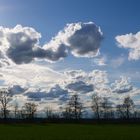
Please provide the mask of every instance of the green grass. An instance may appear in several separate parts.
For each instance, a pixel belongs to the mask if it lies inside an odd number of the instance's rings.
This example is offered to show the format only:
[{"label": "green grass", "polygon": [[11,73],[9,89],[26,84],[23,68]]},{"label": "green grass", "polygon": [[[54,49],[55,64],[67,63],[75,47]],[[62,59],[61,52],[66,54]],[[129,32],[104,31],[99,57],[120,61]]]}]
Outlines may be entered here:
[{"label": "green grass", "polygon": [[100,125],[95,124],[89,125],[85,124],[51,124],[39,125],[35,125],[23,124],[25,125],[17,124],[15,125],[11,124],[13,125],[0,125],[0,140],[140,140],[140,125],[121,125],[117,124],[111,125],[106,124],[104,125]]}]

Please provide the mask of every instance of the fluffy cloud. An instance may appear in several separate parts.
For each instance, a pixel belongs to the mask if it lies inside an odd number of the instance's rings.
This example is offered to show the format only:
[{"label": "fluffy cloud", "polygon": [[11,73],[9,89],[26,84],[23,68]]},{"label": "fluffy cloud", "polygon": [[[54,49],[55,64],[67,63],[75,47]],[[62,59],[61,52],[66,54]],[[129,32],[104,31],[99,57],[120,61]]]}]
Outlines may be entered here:
[{"label": "fluffy cloud", "polygon": [[26,96],[30,99],[28,100],[37,101],[41,101],[41,99],[45,99],[47,96],[46,97],[46,92],[36,90],[32,91],[31,92],[29,88],[29,91],[24,94],[24,96]]},{"label": "fluffy cloud", "polygon": [[[53,85],[47,88],[41,89],[43,88],[31,87],[22,87],[19,85],[14,85],[10,87],[9,88],[10,94],[13,98],[13,101],[19,98],[23,97],[24,99],[24,104],[25,102],[30,101],[34,101],[42,103],[48,101],[51,103],[52,102],[57,102],[57,104],[61,104],[61,102],[64,102],[68,100],[70,95],[67,89],[62,88],[61,86],[57,84],[58,85]],[[5,88],[7,87],[5,86],[4,86]],[[19,103],[22,104],[23,104],[23,103]]]},{"label": "fluffy cloud", "polygon": [[112,85],[112,91],[118,93],[118,94],[122,94],[127,92],[132,91],[133,87],[130,82],[128,78],[126,77],[122,77],[124,76],[120,77],[120,79],[115,81]]},{"label": "fluffy cloud", "polygon": [[70,89],[70,90],[82,93],[85,93],[92,92],[94,89],[92,84],[86,84],[85,82],[81,81],[78,81],[71,83],[66,86],[66,88]]},{"label": "fluffy cloud", "polygon": [[92,22],[83,23],[79,22],[77,23],[67,24],[67,26],[61,31],[48,43],[43,46],[43,48],[47,48],[46,49],[50,48],[55,50],[63,45],[65,45],[65,48],[70,51],[71,51],[72,54],[77,57],[93,57],[97,55],[99,51],[100,45],[103,38],[103,34],[100,29],[100,27],[99,27]]},{"label": "fluffy cloud", "polygon": [[28,27],[23,27],[20,25],[15,26],[17,27],[12,28],[8,28],[0,27],[0,45],[3,55],[5,55],[7,56],[16,63],[18,64],[23,63],[28,63],[32,61],[34,57],[34,52],[38,46],[39,42],[39,38],[41,38],[41,37],[40,33],[39,33],[32,28]]},{"label": "fluffy cloud", "polygon": [[76,30],[73,35],[69,37],[67,41],[68,41],[69,46],[72,51],[72,53],[74,56],[78,56],[83,57],[83,56],[88,57],[92,57],[97,55],[100,47],[101,42],[103,38],[103,34],[98,26],[97,27],[94,23],[91,22],[87,23],[77,23],[77,25],[75,24],[71,24],[67,27],[70,28],[75,28],[71,26],[78,26],[81,28],[77,30]]},{"label": "fluffy cloud", "polygon": [[129,50],[129,59],[132,60],[139,60],[140,58],[140,32],[135,33],[137,34],[128,33],[130,34],[116,36],[116,41],[120,44],[118,45],[124,48]]},{"label": "fluffy cloud", "polygon": [[43,90],[34,88],[29,88],[28,91],[27,90],[24,94],[24,96],[26,96],[31,100],[37,101],[46,100],[53,100],[58,99],[60,101],[65,101],[67,100],[69,95],[68,96],[68,91],[65,89],[64,89],[58,85],[56,85],[52,86],[47,92],[47,90]]},{"label": "fluffy cloud", "polygon": [[38,59],[45,59],[49,61],[55,61],[60,60],[66,57],[67,56],[69,51],[75,56],[86,57],[91,57],[96,56],[99,50],[101,42],[103,38],[103,34],[98,26],[91,22],[87,22],[89,23],[77,23],[67,24],[67,26],[54,37],[50,42],[46,44],[42,47],[40,45],[39,39],[41,38],[41,34],[37,32],[34,28],[28,27],[24,27],[20,25],[18,25],[13,28],[6,28],[1,26],[0,29],[0,48],[1,46],[0,55],[0,66],[2,66],[6,64],[10,64],[13,62],[17,64],[20,64],[29,63],[37,58]]},{"label": "fluffy cloud", "polygon": [[56,61],[60,60],[64,58],[68,55],[68,53],[67,49],[66,49],[64,44],[60,44],[59,47],[52,48],[54,47],[52,46],[51,48],[47,48],[43,49],[45,50],[45,56],[48,61],[53,62],[51,61]]},{"label": "fluffy cloud", "polygon": [[70,71],[66,71],[65,70],[64,75],[67,76],[68,80],[66,81],[71,81],[75,80],[75,81],[79,80],[84,81],[86,76],[87,76],[87,73],[82,70],[68,70]]},{"label": "fluffy cloud", "polygon": [[22,87],[19,85],[14,85],[9,88],[10,93],[12,96],[15,95],[23,94],[27,89],[28,88]]},{"label": "fluffy cloud", "polygon": [[[66,82],[65,83],[66,86],[64,86],[70,90],[80,93],[80,94],[85,93],[90,93],[88,94],[95,92],[95,91],[102,94],[106,93],[108,81],[108,76],[106,72],[107,71],[95,70],[94,70],[90,72],[85,72],[81,70],[71,70],[73,71],[69,71],[65,72],[65,76],[66,74],[68,78]],[[102,89],[102,93],[101,91]]]},{"label": "fluffy cloud", "polygon": [[95,69],[95,70],[88,72],[86,72],[82,70],[73,70],[64,72],[64,75],[68,77],[68,78],[67,82],[72,81],[72,82],[75,81],[82,81],[87,83],[88,84],[93,84],[94,86],[107,84],[109,82],[108,77],[108,75],[106,71],[102,71],[102,70]]},{"label": "fluffy cloud", "polygon": [[47,97],[51,99],[55,98],[59,98],[59,100],[64,100],[64,101],[68,99],[68,90],[64,89],[58,85],[55,85],[55,86],[51,88],[47,94]]},{"label": "fluffy cloud", "polygon": [[89,73],[89,77],[90,83],[93,83],[96,87],[100,87],[105,85],[109,82],[108,77],[108,75],[106,71],[97,70],[93,70],[93,71]]},{"label": "fluffy cloud", "polygon": [[18,25],[13,28],[8,28],[0,27],[0,44],[1,50],[0,52],[1,64],[4,60],[9,62],[11,59],[14,63],[18,64],[29,63],[35,59],[35,58],[46,59],[53,61],[56,61],[62,58],[66,57],[66,54],[64,45],[60,45],[60,47],[55,50],[53,49],[42,49],[44,48],[40,47],[39,40],[41,38],[41,34],[37,32],[34,28],[28,27],[23,27],[20,25]]},{"label": "fluffy cloud", "polygon": [[[101,95],[107,94],[107,89],[105,89],[105,85],[103,89],[102,87],[102,92],[100,92],[98,88],[98,84],[104,83],[104,85],[107,81],[106,80],[101,80],[101,76],[103,79],[106,79],[102,77],[106,75],[105,72],[97,70],[88,73],[81,70],[71,70],[73,71],[68,71],[63,75],[62,73],[62,78],[61,76],[59,80],[57,83],[56,79],[55,81],[57,75],[55,75],[55,79],[54,80],[50,79],[50,80],[54,81],[54,83],[48,85],[47,83],[46,85],[46,87],[42,86],[42,82],[40,83],[37,78],[37,80],[35,80],[37,83],[35,84],[33,88],[32,89],[29,85],[28,91],[27,88],[25,92],[21,92],[24,97],[27,97],[27,100],[34,101],[54,103],[55,101],[55,104],[62,104],[69,99],[73,91],[74,92],[78,93],[78,94],[82,100],[82,102],[85,102],[86,106],[89,102],[89,99],[91,99],[91,95],[92,95],[94,90],[99,91],[98,93],[103,94]],[[46,79],[45,79],[44,80],[44,84],[46,80],[46,84],[49,77],[46,76]],[[99,73],[101,74],[100,75],[99,77],[95,74]],[[93,81],[91,78],[92,74],[94,76]],[[19,90],[18,89],[18,85],[17,87],[16,85],[17,89],[15,87],[15,91]],[[32,79],[32,78],[29,77],[29,79]],[[40,72],[44,72],[44,70]],[[105,74],[102,74],[100,73],[104,73]],[[34,80],[34,79],[33,79],[32,83]],[[60,81],[61,78],[62,81]],[[38,70],[40,71],[39,68]],[[39,85],[38,87],[36,86]],[[95,89],[94,87],[95,85]],[[103,91],[104,89],[104,93]],[[36,76],[36,73],[35,74]]]}]

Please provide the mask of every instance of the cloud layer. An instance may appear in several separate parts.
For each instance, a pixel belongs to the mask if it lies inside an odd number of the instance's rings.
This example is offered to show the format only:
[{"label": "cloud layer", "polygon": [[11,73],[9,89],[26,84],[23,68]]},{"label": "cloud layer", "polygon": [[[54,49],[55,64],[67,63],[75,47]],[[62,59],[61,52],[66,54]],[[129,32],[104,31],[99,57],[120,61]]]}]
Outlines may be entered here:
[{"label": "cloud layer", "polygon": [[61,83],[65,78],[66,77],[62,74],[52,70],[53,69],[48,68],[45,66],[34,64],[22,64],[24,65],[20,65],[5,67],[0,69],[0,83],[4,85],[21,85],[25,87],[37,87],[35,88],[42,87],[40,88],[46,87],[46,88],[51,85],[59,83]]},{"label": "cloud layer", "polygon": [[[6,74],[2,73],[2,69],[1,71],[0,69],[2,78],[0,78],[4,80],[4,84],[5,83],[15,84],[10,87],[10,90],[13,97],[13,101],[17,99],[17,100],[21,107],[25,102],[34,102],[38,104],[39,104],[39,110],[40,110],[47,106],[47,104],[53,108],[51,109],[55,109],[59,110],[60,108],[65,106],[65,105],[73,94],[76,93],[78,94],[84,106],[84,108],[89,109],[91,105],[91,98],[93,94],[97,94],[102,97],[108,97],[110,102],[114,104],[118,104],[123,101],[125,97],[129,96],[132,98],[134,98],[139,95],[140,91],[140,89],[137,88],[132,85],[130,79],[125,77],[121,77],[117,80],[111,84],[109,81],[108,77],[108,73],[106,71],[102,71],[97,69],[89,72],[87,72],[80,70],[75,70],[67,71],[63,73],[57,73],[51,70],[38,65],[39,66],[33,65],[34,71],[31,67],[29,70],[30,65],[18,65],[14,71],[10,69],[12,68],[6,70]],[[13,77],[9,77],[11,76],[11,71],[13,75]],[[5,74],[8,78],[4,78]],[[23,75],[23,77],[27,76],[27,78],[22,78]],[[52,83],[48,82],[52,80]]]}]

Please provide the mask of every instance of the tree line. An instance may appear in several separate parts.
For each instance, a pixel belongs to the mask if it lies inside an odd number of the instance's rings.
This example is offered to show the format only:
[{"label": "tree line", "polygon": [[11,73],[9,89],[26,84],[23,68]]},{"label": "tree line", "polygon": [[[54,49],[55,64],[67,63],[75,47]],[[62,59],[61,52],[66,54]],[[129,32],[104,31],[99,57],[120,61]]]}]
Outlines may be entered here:
[{"label": "tree line", "polygon": [[[93,114],[93,119],[101,120],[102,119],[128,119],[126,120],[140,118],[140,113],[138,109],[136,109],[134,102],[129,96],[125,97],[121,104],[117,105],[112,104],[107,97],[101,97],[96,94],[93,94],[92,99],[91,105],[89,108],[92,110]],[[11,104],[8,104],[11,102],[12,98],[9,89],[3,90],[4,89],[0,90],[0,108],[1,106],[0,116],[1,118],[6,120],[7,118],[22,119],[33,119],[37,118],[36,114],[39,106],[33,102],[29,102],[25,103],[20,109],[17,102],[15,103],[11,106]],[[44,110],[47,119],[71,119],[78,120],[82,118],[85,111],[85,109],[84,105],[81,101],[78,95],[79,94],[75,94],[73,95],[72,95],[68,102],[64,107],[59,110],[59,113],[55,113],[51,108],[52,107],[46,107]]]}]

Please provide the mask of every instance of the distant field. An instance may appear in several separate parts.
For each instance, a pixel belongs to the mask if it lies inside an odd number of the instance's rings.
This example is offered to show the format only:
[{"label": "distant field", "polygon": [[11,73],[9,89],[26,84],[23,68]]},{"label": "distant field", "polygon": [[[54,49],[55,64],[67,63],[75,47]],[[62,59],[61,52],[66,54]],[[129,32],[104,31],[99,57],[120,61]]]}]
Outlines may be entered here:
[{"label": "distant field", "polygon": [[37,125],[33,125],[25,124],[23,125],[19,124],[13,125],[0,125],[0,140],[140,140],[140,125],[119,125],[121,124],[109,125],[107,124],[103,125],[91,124],[93,125],[81,124],[51,124]]}]

